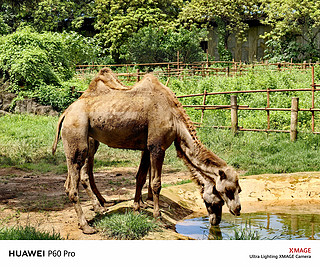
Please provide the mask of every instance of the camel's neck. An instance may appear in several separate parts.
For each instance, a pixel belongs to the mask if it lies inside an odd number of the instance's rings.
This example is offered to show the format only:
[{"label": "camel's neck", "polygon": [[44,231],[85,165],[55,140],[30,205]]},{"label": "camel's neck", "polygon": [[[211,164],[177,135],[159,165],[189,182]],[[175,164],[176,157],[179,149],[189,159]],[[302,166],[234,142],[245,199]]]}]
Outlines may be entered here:
[{"label": "camel's neck", "polygon": [[181,127],[178,127],[177,135],[178,135],[177,139],[175,140],[175,144],[179,157],[183,159],[186,165],[189,169],[195,179],[201,184],[205,184],[205,177],[210,176],[210,178],[215,180],[217,176],[220,169],[227,167],[226,162],[221,159],[202,145],[200,141],[196,138],[195,131],[193,134],[192,130],[188,130],[186,125],[182,125]]}]

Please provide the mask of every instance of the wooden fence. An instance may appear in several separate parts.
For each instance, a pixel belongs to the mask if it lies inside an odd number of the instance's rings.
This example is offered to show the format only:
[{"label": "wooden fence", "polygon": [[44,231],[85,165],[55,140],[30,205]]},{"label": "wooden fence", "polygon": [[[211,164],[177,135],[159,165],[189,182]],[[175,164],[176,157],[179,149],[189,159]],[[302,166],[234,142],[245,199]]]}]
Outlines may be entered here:
[{"label": "wooden fence", "polygon": [[[315,132],[315,112],[319,112],[320,108],[315,108],[315,92],[320,90],[320,84],[315,84],[314,71],[314,66],[312,66],[312,83],[310,88],[290,89],[277,89],[255,90],[239,91],[217,92],[207,92],[196,94],[177,96],[179,98],[199,97],[199,95],[203,97],[202,105],[184,105],[185,108],[193,108],[197,110],[201,110],[201,121],[194,123],[198,126],[201,127],[203,123],[204,110],[214,110],[227,109],[231,110],[231,126],[209,126],[215,128],[230,128],[235,135],[239,131],[271,132],[279,132],[290,133],[290,137],[292,141],[295,141],[297,137],[298,127],[298,112],[311,112],[311,131],[315,134],[320,134],[320,132]],[[292,103],[291,108],[270,108],[270,94],[274,92],[296,92],[299,91],[312,92],[310,107],[306,109],[302,108],[299,108],[299,99],[295,97],[292,98]],[[267,119],[267,129],[248,129],[238,126],[238,110],[262,110],[266,111]],[[245,94],[247,93],[266,93],[267,101],[266,107],[253,108],[245,105],[237,105],[237,94]],[[291,112],[291,121],[290,130],[282,130],[270,129],[270,111],[284,111]],[[222,94],[226,94],[230,95],[230,105],[207,105],[207,96],[220,95]]]},{"label": "wooden fence", "polygon": [[228,61],[208,61],[189,63],[185,63],[178,61],[174,62],[156,63],[132,64],[121,64],[99,65],[76,65],[76,71],[79,77],[80,77],[88,73],[95,73],[100,69],[104,67],[108,67],[115,69],[116,73],[120,69],[121,72],[117,73],[118,76],[128,80],[139,81],[142,76],[151,71],[159,77],[177,77],[181,78],[189,76],[202,76],[202,77],[214,75],[219,76],[230,76],[241,75],[246,72],[251,71],[265,71],[266,67],[273,71],[293,70],[291,69],[300,70],[305,70],[319,63],[292,63],[287,62],[271,63],[265,63],[246,64],[242,62]]}]

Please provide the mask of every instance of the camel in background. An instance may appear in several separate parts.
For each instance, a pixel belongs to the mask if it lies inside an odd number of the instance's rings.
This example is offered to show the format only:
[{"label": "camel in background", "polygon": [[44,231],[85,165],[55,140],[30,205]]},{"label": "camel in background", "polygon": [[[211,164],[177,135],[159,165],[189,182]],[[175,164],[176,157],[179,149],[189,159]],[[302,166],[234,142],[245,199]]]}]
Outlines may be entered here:
[{"label": "camel in background", "polygon": [[179,157],[183,159],[193,177],[202,188],[202,195],[212,224],[218,224],[221,219],[222,206],[225,201],[232,214],[239,215],[241,207],[239,197],[240,189],[237,173],[216,155],[204,147],[196,135],[195,128],[174,94],[155,77],[151,74],[147,74],[143,79],[132,88],[116,85],[115,91],[104,85],[103,79],[94,79],[91,83],[88,90],[63,113],[59,120],[54,150],[57,142],[60,129],[67,161],[68,175],[65,185],[66,191],[75,208],[79,220],[79,224],[84,233],[93,233],[94,229],[88,225],[79,202],[78,189],[80,180],[88,188],[87,193],[91,193],[98,198],[97,207],[102,204],[98,197],[99,193],[94,184],[93,177],[87,174],[92,172],[91,168],[97,142],[101,142],[111,147],[138,150],[142,151],[141,163],[136,178],[136,193],[134,201],[134,210],[140,209],[141,192],[149,169],[154,205],[154,217],[160,217],[159,204],[159,196],[161,188],[161,172],[166,149],[174,142]]}]

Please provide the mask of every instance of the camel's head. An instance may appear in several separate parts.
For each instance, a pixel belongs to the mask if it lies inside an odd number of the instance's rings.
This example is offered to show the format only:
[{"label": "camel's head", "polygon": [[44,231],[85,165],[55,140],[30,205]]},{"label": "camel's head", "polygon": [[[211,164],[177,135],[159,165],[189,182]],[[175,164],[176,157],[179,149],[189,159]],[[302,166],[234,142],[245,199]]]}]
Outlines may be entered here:
[{"label": "camel's head", "polygon": [[220,223],[221,217],[221,212],[224,201],[228,207],[231,214],[238,216],[240,215],[241,206],[240,201],[239,194],[241,190],[238,180],[238,176],[235,170],[229,167],[222,170],[219,170],[219,174],[215,180],[215,184],[210,182],[204,185],[203,190],[203,198],[207,208],[209,215],[211,225],[216,225]]}]

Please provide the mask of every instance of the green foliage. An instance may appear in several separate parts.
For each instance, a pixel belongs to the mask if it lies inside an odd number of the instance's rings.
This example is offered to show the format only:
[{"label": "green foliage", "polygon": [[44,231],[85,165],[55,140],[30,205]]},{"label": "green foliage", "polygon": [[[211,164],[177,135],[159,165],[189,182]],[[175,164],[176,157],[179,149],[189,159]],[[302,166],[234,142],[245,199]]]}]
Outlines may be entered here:
[{"label": "green foliage", "polygon": [[[92,61],[98,61],[101,50],[92,38],[86,38],[75,32],[65,33],[58,33],[46,32],[40,33],[36,32],[30,27],[21,28],[13,33],[0,37],[0,71],[5,79],[9,80],[11,85],[10,90],[23,96],[33,97],[39,100],[43,104],[50,104],[59,111],[64,109],[79,96],[70,90],[70,83],[72,87],[80,82],[70,81],[74,74],[74,68],[75,64],[83,64]],[[76,88],[81,90],[82,88]]]},{"label": "green foliage", "polygon": [[0,13],[0,35],[3,35],[9,33],[10,29],[10,28],[5,22],[2,15]]},{"label": "green foliage", "polygon": [[[88,0],[81,0],[83,1],[75,0],[71,1],[67,0],[42,0],[20,1],[13,1],[7,0],[5,1],[1,1],[0,6],[0,14],[3,13],[6,23],[11,26],[14,30],[23,25],[27,25],[32,26],[40,32],[43,31],[54,31],[61,32],[65,30],[78,30],[79,32],[86,31],[93,31],[93,18],[94,1]],[[84,24],[90,22],[89,26]]]},{"label": "green foliage", "polygon": [[219,41],[218,39],[218,50],[219,56],[221,61],[231,61],[232,59],[232,54],[227,48],[227,46],[228,32],[227,32],[225,23],[222,19],[218,18],[216,18],[217,28]]},{"label": "green foliage", "polygon": [[163,28],[155,28],[150,26],[141,29],[130,37],[127,42],[120,51],[129,62],[143,63],[150,62],[173,62],[177,60],[177,50],[179,53],[180,60],[186,63],[205,60],[205,55],[200,46],[200,41],[205,40],[207,33],[205,30],[196,29],[188,30],[181,28],[177,30],[168,29],[166,32]]},{"label": "green foliage", "polygon": [[104,233],[112,238],[117,239],[122,239],[131,240],[140,239],[146,235],[151,231],[155,231],[159,228],[157,224],[153,219],[149,219],[149,217],[144,214],[140,213],[135,215],[132,211],[127,211],[123,214],[114,213],[106,216],[100,220],[95,223],[95,226],[99,229]]},{"label": "green foliage", "polygon": [[154,27],[168,27],[177,15],[182,5],[182,0],[151,1],[145,0],[140,1],[116,0],[97,0],[95,10],[97,17],[95,27],[99,32],[96,36],[105,47],[108,47],[109,51],[113,58],[119,58],[119,50],[122,45],[126,43],[129,37],[140,29],[151,25]]},{"label": "green foliage", "polygon": [[271,26],[271,30],[263,35],[267,40],[267,53],[266,58],[276,61],[284,60],[289,61],[291,58],[295,61],[299,61],[312,59],[314,61],[318,60],[320,56],[320,52],[316,44],[316,38],[319,32],[320,20],[320,14],[319,10],[320,6],[320,1],[300,0],[299,1],[293,0],[261,0],[262,5],[261,8],[265,14],[264,23]]},{"label": "green foliage", "polygon": [[71,29],[73,30],[80,29],[85,25],[83,25],[86,18],[90,18],[93,14],[94,2],[90,0],[84,1],[53,0],[43,0],[38,3],[35,10],[32,14],[34,18],[33,22],[35,27],[40,31],[60,31],[61,28],[65,29]]},{"label": "green foliage", "polygon": [[246,40],[246,30],[249,28],[248,21],[255,18],[258,13],[258,0],[252,0],[249,1],[245,0],[232,1],[222,0],[192,0],[186,4],[179,16],[179,22],[185,27],[190,27],[191,25],[195,25],[199,27],[213,28],[217,26],[219,38],[218,48],[220,57],[220,60],[228,60],[232,59],[232,55],[228,50],[228,37],[234,32],[238,41]]},{"label": "green foliage", "polygon": [[7,228],[1,228],[0,231],[0,240],[62,240],[62,238],[59,233],[49,233],[45,231],[38,230],[34,227],[28,225],[24,227],[20,226],[18,226]]}]

